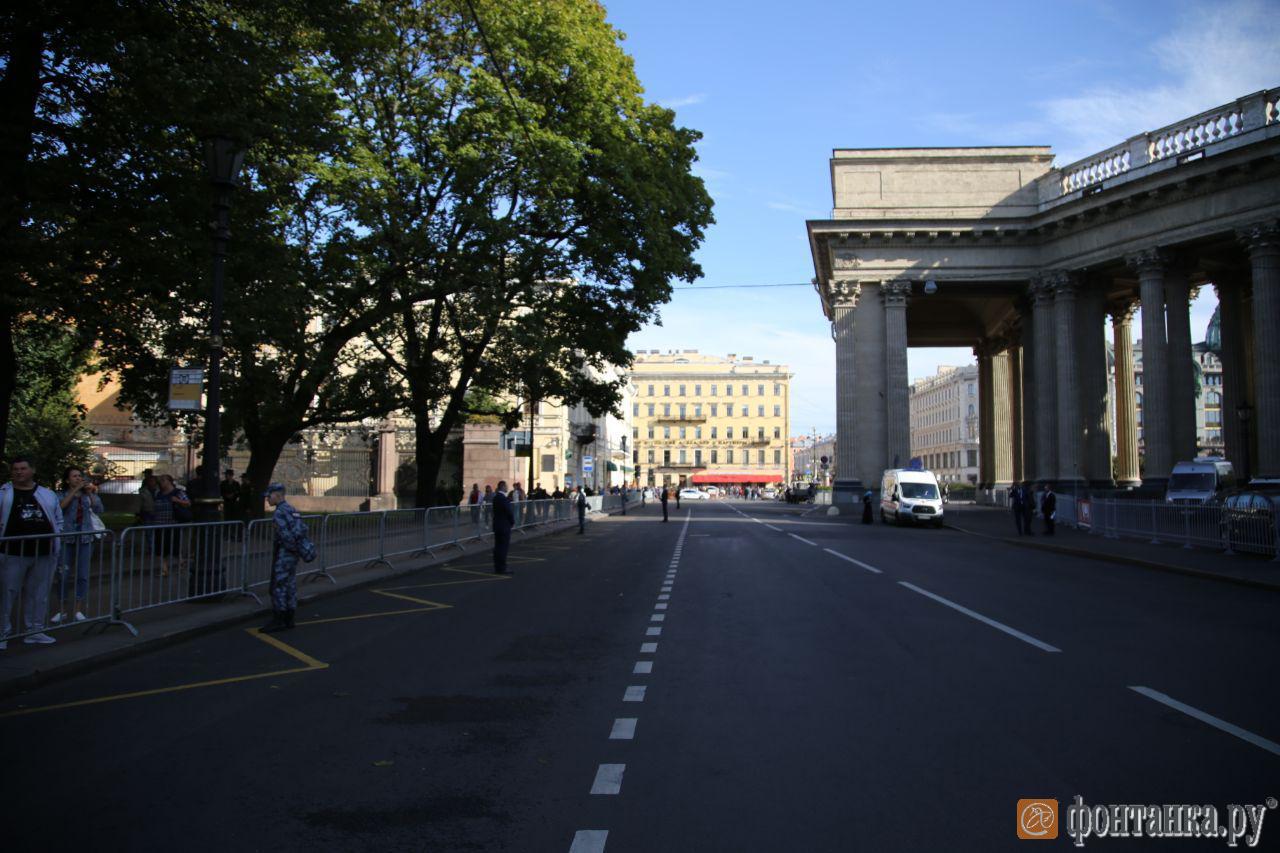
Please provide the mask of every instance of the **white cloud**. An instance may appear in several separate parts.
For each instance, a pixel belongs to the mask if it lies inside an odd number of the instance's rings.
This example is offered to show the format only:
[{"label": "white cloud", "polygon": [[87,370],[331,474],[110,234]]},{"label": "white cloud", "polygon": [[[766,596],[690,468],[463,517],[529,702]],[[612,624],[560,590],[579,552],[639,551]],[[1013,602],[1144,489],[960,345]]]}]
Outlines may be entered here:
[{"label": "white cloud", "polygon": [[697,93],[674,98],[658,100],[659,105],[672,110],[683,107],[695,105],[704,102],[707,96],[703,93]]}]

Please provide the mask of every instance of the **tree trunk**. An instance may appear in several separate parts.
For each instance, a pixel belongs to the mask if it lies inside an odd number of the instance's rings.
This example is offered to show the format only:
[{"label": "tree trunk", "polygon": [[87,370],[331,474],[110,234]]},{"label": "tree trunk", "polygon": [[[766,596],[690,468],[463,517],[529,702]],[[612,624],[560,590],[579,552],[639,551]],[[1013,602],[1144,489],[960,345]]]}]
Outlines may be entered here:
[{"label": "tree trunk", "polygon": [[433,432],[427,420],[420,420],[415,423],[415,455],[418,475],[415,503],[416,507],[428,507],[433,505],[436,492],[438,476],[443,462],[444,450],[452,425],[453,418],[446,416]]},{"label": "tree trunk", "polygon": [[[250,447],[250,456],[246,471],[252,487],[254,495],[259,495],[270,485],[273,472],[284,447],[293,433],[273,434],[256,438],[247,436]],[[263,516],[263,503],[257,500],[245,508],[245,517],[249,520]]]}]

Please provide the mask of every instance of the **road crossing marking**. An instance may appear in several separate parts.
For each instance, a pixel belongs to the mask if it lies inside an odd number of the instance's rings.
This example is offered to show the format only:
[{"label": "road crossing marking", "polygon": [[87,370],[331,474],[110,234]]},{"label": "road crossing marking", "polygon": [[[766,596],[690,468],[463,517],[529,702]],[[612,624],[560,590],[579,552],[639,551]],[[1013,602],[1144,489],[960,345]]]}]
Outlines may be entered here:
[{"label": "road crossing marking", "polygon": [[575,834],[569,853],[603,853],[607,839],[608,830],[579,830]]},{"label": "road crossing marking", "polygon": [[1060,649],[1037,639],[997,621],[989,618],[965,607],[905,581],[898,581],[900,585],[934,600],[1012,636],[1047,652],[1060,653]]},{"label": "road crossing marking", "polygon": [[1165,694],[1143,686],[1130,686],[1129,689],[1212,726],[1273,754],[1280,755],[1280,745],[1219,718],[1174,699]]},{"label": "road crossing marking", "polygon": [[651,674],[653,669],[653,661],[637,661],[634,665],[632,674]]},{"label": "road crossing marking", "polygon": [[625,768],[625,764],[600,764],[590,792],[594,795],[615,795],[619,794]]},{"label": "road crossing marking", "polygon": [[625,691],[623,701],[626,702],[643,702],[645,697],[646,690],[646,686],[628,686]]},{"label": "road crossing marking", "polygon": [[658,643],[654,642],[646,642],[641,644],[640,653],[645,654],[652,654],[657,652],[658,647]]},{"label": "road crossing marking", "polygon": [[657,597],[659,601],[666,601],[670,599],[670,594],[661,594]]},{"label": "road crossing marking", "polygon": [[629,740],[634,739],[638,718],[615,718],[609,739],[614,740]]},{"label": "road crossing marking", "polygon": [[662,627],[648,627],[646,630],[646,636],[660,636],[662,632]]},{"label": "road crossing marking", "polygon": [[656,613],[650,616],[650,622],[664,622],[666,617],[665,614]]},{"label": "road crossing marking", "polygon": [[825,547],[824,551],[837,557],[857,565],[862,568],[875,573],[883,573],[881,569],[875,567],[836,551]]},{"label": "road crossing marking", "polygon": [[659,602],[655,604],[655,610],[665,610],[668,608],[668,604],[665,602]]},{"label": "road crossing marking", "polygon": [[817,543],[804,538],[793,533],[789,533],[788,535],[797,540],[809,545],[817,547]]}]

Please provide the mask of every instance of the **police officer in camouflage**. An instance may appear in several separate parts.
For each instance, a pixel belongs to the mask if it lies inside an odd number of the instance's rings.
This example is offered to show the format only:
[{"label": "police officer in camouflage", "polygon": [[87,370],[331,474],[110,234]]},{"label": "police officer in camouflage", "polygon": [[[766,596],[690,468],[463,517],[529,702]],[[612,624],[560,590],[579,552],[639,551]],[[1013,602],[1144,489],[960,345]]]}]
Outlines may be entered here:
[{"label": "police officer in camouflage", "polygon": [[299,559],[303,556],[304,549],[310,547],[306,526],[297,510],[287,502],[284,485],[273,482],[263,494],[274,510],[275,535],[271,583],[272,621],[260,630],[270,633],[293,628],[297,599],[296,571]]}]

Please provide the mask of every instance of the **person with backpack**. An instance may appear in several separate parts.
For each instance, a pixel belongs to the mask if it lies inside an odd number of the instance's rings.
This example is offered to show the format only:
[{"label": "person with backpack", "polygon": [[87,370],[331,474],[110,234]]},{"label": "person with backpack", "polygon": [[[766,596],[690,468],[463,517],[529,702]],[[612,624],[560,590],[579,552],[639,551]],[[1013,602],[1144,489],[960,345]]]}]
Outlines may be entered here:
[{"label": "person with backpack", "polygon": [[270,633],[293,628],[297,601],[296,573],[298,561],[312,562],[316,555],[315,545],[309,539],[307,528],[298,511],[287,502],[285,485],[272,482],[263,495],[272,507],[275,533],[271,585],[272,620],[260,631]]}]

